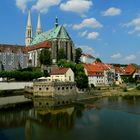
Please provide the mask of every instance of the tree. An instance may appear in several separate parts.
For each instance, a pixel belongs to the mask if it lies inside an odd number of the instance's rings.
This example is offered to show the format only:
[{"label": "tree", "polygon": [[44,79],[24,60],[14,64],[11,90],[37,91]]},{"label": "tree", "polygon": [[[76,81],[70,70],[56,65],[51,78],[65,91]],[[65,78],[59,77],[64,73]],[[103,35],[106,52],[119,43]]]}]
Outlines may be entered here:
[{"label": "tree", "polygon": [[102,62],[100,58],[96,58],[96,62]]},{"label": "tree", "polygon": [[85,74],[83,65],[81,64],[76,64],[73,62],[68,62],[65,60],[61,60],[59,61],[58,62],[58,66],[63,67],[67,67],[72,69],[74,73],[75,76],[76,86],[81,89],[88,88],[88,78]]},{"label": "tree", "polygon": [[51,63],[51,51],[50,53],[49,49],[42,49],[40,55],[39,56],[39,60],[42,65],[50,65]]},{"label": "tree", "polygon": [[75,52],[76,51],[75,57],[75,61],[77,64],[80,63],[80,58],[82,54],[82,49],[80,48],[76,48]]},{"label": "tree", "polygon": [[0,61],[1,67],[2,72],[4,70],[4,66],[2,62],[3,61]]},{"label": "tree", "polygon": [[58,51],[58,59],[57,57],[58,61],[62,59],[66,59],[66,54],[65,56],[64,48],[60,48]]}]

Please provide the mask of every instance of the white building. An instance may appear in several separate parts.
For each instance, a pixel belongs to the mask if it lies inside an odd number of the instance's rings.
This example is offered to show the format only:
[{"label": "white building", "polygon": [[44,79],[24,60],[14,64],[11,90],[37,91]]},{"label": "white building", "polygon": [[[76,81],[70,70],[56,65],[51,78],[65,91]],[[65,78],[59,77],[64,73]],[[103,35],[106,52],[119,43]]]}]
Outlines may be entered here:
[{"label": "white building", "polygon": [[97,86],[101,86],[113,84],[115,76],[115,71],[111,65],[104,64],[99,62],[95,62],[97,63],[89,64],[84,64],[84,67],[85,73],[88,77],[89,86],[93,86],[91,85]]},{"label": "white building", "polygon": [[61,68],[57,67],[53,67],[55,68],[52,68],[50,78],[51,76],[52,81],[58,80],[59,81],[65,81],[63,82],[67,81],[70,82],[74,82],[74,72],[70,69],[72,68],[67,68],[59,67]]}]

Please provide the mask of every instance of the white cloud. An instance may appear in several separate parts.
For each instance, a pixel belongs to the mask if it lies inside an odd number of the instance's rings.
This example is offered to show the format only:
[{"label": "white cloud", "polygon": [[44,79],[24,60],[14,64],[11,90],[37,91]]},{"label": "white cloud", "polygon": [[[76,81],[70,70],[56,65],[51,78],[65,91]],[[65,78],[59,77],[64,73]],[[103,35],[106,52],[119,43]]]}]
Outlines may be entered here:
[{"label": "white cloud", "polygon": [[73,25],[73,29],[77,29],[76,30],[86,27],[93,28],[100,28],[104,26],[94,18],[87,18],[89,19],[85,19],[79,24],[77,24]]},{"label": "white cloud", "polygon": [[59,2],[60,4],[61,0],[38,0],[35,5],[32,6],[32,10],[34,10],[38,11],[42,13],[47,13],[49,8],[52,6],[59,5]]},{"label": "white cloud", "polygon": [[111,58],[116,59],[118,59],[122,57],[123,56],[119,53],[115,53],[117,54],[113,54],[111,57]]},{"label": "white cloud", "polygon": [[98,38],[99,34],[98,32],[90,32],[92,33],[88,33],[87,38],[88,39],[93,39],[94,40]]},{"label": "white cloud", "polygon": [[28,1],[29,2],[33,1],[31,0],[16,0],[16,5],[21,11],[22,9],[22,13],[23,11],[24,13],[27,8]]},{"label": "white cloud", "polygon": [[133,55],[130,55],[126,57],[125,58],[126,61],[132,61],[136,59],[136,56],[132,54]]},{"label": "white cloud", "polygon": [[122,10],[118,8],[112,7],[108,9],[107,10],[102,12],[102,16],[116,16],[121,14]]},{"label": "white cloud", "polygon": [[94,49],[91,47],[87,45],[78,45],[75,47],[80,48],[81,48],[83,52],[83,53],[88,54],[90,54],[94,56],[94,57],[98,57],[101,56],[97,53],[95,53]]},{"label": "white cloud", "polygon": [[83,37],[87,35],[88,31],[86,30],[84,32],[78,33],[81,34],[79,35]]},{"label": "white cloud", "polygon": [[132,27],[133,29],[133,30],[128,32],[128,34],[132,34],[136,32],[140,32],[140,17],[138,18],[136,18],[129,22],[123,25],[123,26],[128,27]]},{"label": "white cloud", "polygon": [[88,46],[89,45],[78,45],[77,48],[81,48],[83,51],[83,53],[91,54],[95,53],[93,48]]},{"label": "white cloud", "polygon": [[64,11],[69,11],[82,14],[89,11],[89,10],[93,4],[91,0],[69,0],[65,3],[61,3],[60,5],[60,9]]},{"label": "white cloud", "polygon": [[94,40],[98,38],[99,34],[98,32],[89,32],[86,30],[84,31],[79,33],[80,36],[83,37],[87,37],[85,38],[90,39]]}]

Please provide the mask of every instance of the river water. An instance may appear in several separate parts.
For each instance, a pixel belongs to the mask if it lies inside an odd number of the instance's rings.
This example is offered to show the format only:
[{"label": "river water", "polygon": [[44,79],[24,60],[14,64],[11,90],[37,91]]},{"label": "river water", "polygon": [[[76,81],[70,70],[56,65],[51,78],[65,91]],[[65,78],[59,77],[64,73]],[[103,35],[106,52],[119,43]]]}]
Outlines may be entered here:
[{"label": "river water", "polygon": [[38,108],[17,107],[13,109],[0,110],[0,140],[59,140],[140,140],[140,98],[130,98],[126,99],[119,97],[111,97],[109,98],[104,98],[96,100],[91,100],[86,103],[86,107],[81,106],[77,105],[63,108],[56,109]]}]

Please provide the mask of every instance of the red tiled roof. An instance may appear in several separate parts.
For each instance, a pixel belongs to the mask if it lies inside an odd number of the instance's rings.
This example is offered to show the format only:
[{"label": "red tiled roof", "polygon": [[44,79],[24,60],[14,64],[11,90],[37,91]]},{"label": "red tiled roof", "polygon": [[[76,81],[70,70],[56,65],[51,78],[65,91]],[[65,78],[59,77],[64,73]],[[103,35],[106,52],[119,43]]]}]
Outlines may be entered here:
[{"label": "red tiled roof", "polygon": [[59,67],[61,68],[57,67],[55,67],[51,69],[51,75],[58,75],[65,74],[68,70],[70,68]]},{"label": "red tiled roof", "polygon": [[131,75],[136,71],[136,67],[133,65],[132,64],[128,65],[128,66],[124,68],[124,74],[127,75]]},{"label": "red tiled roof", "polygon": [[104,74],[103,74],[105,70],[108,70],[113,66],[105,64],[100,62],[96,62],[92,64],[84,64],[84,68],[87,70],[87,74],[90,76],[104,76]]},{"label": "red tiled roof", "polygon": [[124,73],[124,69],[120,67],[115,67],[115,71],[116,73],[120,73],[120,74]]},{"label": "red tiled roof", "polygon": [[25,47],[25,51],[28,52],[30,51],[39,49],[44,48],[51,48],[51,43],[47,41],[43,41],[45,42],[42,42],[36,45]]}]

